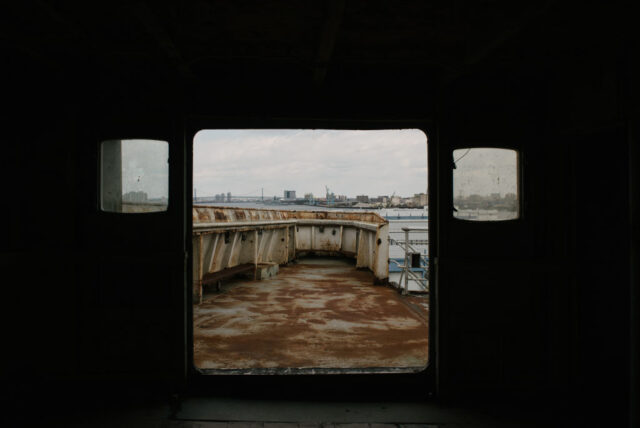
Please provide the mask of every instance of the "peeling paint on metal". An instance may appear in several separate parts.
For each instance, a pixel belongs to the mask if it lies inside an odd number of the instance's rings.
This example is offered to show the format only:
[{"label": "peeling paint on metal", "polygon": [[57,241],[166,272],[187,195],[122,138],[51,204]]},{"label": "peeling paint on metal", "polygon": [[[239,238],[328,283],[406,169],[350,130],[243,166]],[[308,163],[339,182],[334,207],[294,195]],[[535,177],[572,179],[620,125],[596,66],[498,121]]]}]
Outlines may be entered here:
[{"label": "peeling paint on metal", "polygon": [[312,220],[346,220],[359,221],[376,224],[385,224],[388,222],[376,213],[368,212],[313,211],[297,211],[265,209],[230,207],[217,207],[202,205],[193,205],[192,219],[194,223],[232,222],[235,221],[250,220],[254,221],[261,220],[285,220],[289,219]]},{"label": "peeling paint on metal", "polygon": [[195,365],[202,369],[334,368],[402,367],[422,367],[427,364],[428,328],[428,307],[417,300],[427,298],[413,296],[408,300],[389,287],[372,286],[374,278],[370,272],[355,269],[354,264],[338,259],[304,259],[301,263],[282,267],[278,276],[261,281],[242,280],[223,293],[205,296],[203,304],[194,308],[194,345]]},{"label": "peeling paint on metal", "polygon": [[[388,222],[376,214],[364,212],[304,211],[296,211],[198,206],[193,206],[193,228],[194,238],[199,235],[200,245],[196,245],[196,239],[193,246],[194,262],[194,274],[193,295],[199,301],[201,282],[203,275],[228,269],[243,263],[256,263],[261,261],[283,263],[291,261],[299,253],[309,252],[321,254],[356,257],[358,267],[365,267],[371,270],[379,282],[386,282],[389,274],[388,265]],[[256,230],[260,237],[257,255],[253,243],[237,237]],[[204,262],[199,259],[211,254],[212,262]],[[225,239],[218,244],[217,234],[224,233]],[[295,247],[289,252],[288,241],[293,241]],[[289,237],[286,232],[290,227],[293,236]],[[378,241],[383,244],[380,246],[373,244]]]}]

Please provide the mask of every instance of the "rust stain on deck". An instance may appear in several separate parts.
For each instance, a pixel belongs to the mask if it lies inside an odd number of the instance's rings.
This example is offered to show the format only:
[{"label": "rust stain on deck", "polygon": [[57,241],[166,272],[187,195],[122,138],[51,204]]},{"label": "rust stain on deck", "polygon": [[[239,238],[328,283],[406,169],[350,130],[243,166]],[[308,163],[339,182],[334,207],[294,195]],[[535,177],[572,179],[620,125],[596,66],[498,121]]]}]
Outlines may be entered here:
[{"label": "rust stain on deck", "polygon": [[348,261],[332,259],[304,259],[298,264],[281,267],[278,276],[261,281],[241,280],[224,293],[208,295],[202,304],[194,307],[194,357],[196,367],[206,369],[307,368],[323,368],[420,367],[427,364],[428,328],[428,306],[424,297],[404,298],[391,288],[373,285],[373,275],[369,271],[357,270]]}]

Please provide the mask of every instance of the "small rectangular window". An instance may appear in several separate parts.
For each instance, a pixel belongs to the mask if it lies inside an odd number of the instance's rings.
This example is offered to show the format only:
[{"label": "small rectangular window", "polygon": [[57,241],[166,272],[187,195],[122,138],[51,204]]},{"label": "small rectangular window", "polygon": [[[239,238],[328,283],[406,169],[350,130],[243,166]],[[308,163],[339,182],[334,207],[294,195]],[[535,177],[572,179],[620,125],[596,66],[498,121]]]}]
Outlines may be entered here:
[{"label": "small rectangular window", "polygon": [[168,164],[169,150],[167,141],[135,139],[126,140],[109,140],[101,143],[101,209],[108,212],[129,213],[140,213],[166,211],[168,204]]},{"label": "small rectangular window", "polygon": [[453,150],[453,175],[454,217],[462,220],[481,221],[501,221],[519,218],[518,167],[518,154],[515,150],[492,148],[466,148]]}]

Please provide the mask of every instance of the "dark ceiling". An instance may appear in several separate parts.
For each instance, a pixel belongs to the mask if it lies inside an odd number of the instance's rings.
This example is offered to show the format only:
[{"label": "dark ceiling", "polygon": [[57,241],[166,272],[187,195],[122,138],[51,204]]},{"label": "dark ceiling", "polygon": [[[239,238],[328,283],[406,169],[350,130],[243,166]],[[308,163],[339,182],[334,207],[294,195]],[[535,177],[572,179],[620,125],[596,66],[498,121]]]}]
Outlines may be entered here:
[{"label": "dark ceiling", "polygon": [[500,0],[470,1],[374,1],[370,0],[302,1],[273,0],[269,1],[120,2],[112,1],[70,2],[22,1],[13,3],[5,14],[2,29],[3,47],[27,55],[44,67],[64,73],[75,73],[68,65],[73,63],[81,74],[90,66],[120,75],[139,75],[176,81],[221,85],[229,82],[294,87],[337,85],[347,81],[351,85],[372,85],[384,81],[400,87],[412,86],[425,87],[437,82],[447,82],[478,68],[561,57],[568,51],[578,52],[582,43],[592,47],[602,38],[598,28],[612,28],[605,21],[617,18],[608,7],[607,13],[594,3],[575,9],[551,0],[529,3]]}]

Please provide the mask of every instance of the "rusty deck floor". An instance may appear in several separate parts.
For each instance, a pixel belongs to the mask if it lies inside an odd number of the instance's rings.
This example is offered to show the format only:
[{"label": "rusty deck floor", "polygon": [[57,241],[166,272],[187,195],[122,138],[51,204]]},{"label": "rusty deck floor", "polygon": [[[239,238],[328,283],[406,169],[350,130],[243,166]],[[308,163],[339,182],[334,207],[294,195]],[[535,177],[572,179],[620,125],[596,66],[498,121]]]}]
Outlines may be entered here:
[{"label": "rusty deck floor", "polygon": [[341,259],[324,258],[320,259],[301,259],[299,263],[280,267],[279,275],[262,281],[240,280],[233,283],[221,293],[211,293],[205,296],[203,303],[194,307],[194,361],[197,368],[208,370],[252,370],[284,368],[301,369],[363,369],[390,370],[402,368],[415,371],[427,365],[428,327],[428,305],[426,297],[403,297],[390,287],[373,285],[373,275],[368,271],[356,270],[353,264]]}]

